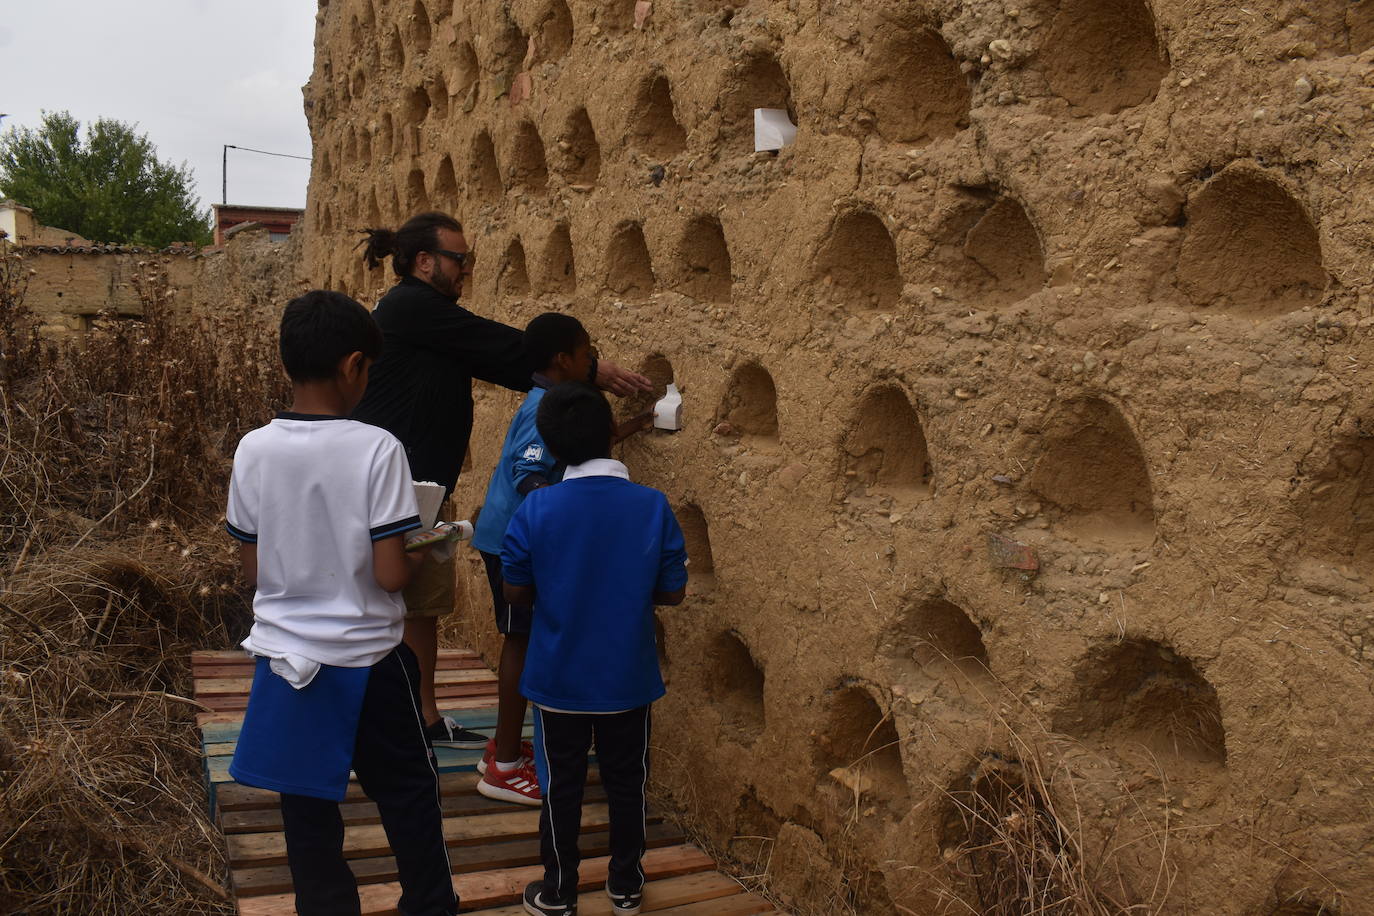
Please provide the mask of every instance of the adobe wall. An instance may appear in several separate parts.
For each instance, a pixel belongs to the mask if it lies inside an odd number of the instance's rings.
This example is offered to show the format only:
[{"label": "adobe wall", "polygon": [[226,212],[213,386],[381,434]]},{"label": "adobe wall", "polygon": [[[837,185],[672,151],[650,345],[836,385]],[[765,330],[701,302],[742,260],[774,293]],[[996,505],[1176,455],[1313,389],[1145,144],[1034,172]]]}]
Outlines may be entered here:
[{"label": "adobe wall", "polygon": [[[688,532],[694,579],[687,603],[661,612],[669,694],[657,711],[655,767],[665,792],[713,842],[768,878],[797,912],[930,913],[990,910],[996,862],[969,850],[1057,818],[1068,832],[1052,854],[1101,875],[1099,890],[1152,911],[1248,914],[1374,911],[1371,664],[1374,612],[1374,376],[1371,366],[1370,151],[1374,138],[1374,1],[1061,0],[990,3],[658,0],[640,29],[630,0],[331,0],[320,7],[315,70],[305,94],[315,148],[304,252],[314,279],[369,297],[389,281],[360,267],[353,231],[433,206],[459,215],[479,256],[471,308],[519,325],[545,309],[569,310],[587,323],[603,353],[684,389],[686,429],[637,439],[622,451],[636,478],[669,493]],[[483,390],[461,511],[476,511],[516,396]],[[801,131],[778,155],[752,153],[751,109],[790,107]],[[485,584],[470,561],[462,627],[491,643]]]}]

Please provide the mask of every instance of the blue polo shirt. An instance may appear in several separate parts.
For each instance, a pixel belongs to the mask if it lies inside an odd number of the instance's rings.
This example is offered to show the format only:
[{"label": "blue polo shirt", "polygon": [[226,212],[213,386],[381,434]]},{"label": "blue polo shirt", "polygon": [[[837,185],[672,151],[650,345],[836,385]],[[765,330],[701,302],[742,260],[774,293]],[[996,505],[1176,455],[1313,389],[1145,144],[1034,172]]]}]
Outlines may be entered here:
[{"label": "blue polo shirt", "polygon": [[557,483],[560,479],[558,463],[545,446],[536,426],[538,406],[546,390],[542,376],[536,375],[536,387],[528,393],[512,420],[504,441],[500,458],[493,472],[471,544],[483,553],[500,554],[507,525],[524,498],[517,488],[529,474],[539,474],[551,483]]},{"label": "blue polo shirt", "polygon": [[624,464],[610,459],[596,459],[568,468],[560,485],[530,492],[511,519],[502,545],[503,579],[510,584],[535,586],[533,620],[521,687],[522,694],[541,707],[568,712],[613,712],[647,705],[665,694],[657,657],[652,596],[656,592],[673,592],[687,585],[686,552],[682,531],[663,493],[631,482]]}]

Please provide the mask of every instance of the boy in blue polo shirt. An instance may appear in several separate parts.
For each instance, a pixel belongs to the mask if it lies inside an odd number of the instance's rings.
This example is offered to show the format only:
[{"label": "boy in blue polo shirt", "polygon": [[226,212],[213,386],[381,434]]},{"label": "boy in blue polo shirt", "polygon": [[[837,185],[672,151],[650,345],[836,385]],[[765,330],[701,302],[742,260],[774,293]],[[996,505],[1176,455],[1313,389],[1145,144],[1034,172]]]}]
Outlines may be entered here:
[{"label": "boy in blue polo shirt", "polygon": [[226,515],[228,532],[239,540],[244,577],[255,587],[252,629],[242,645],[257,658],[255,678],[229,774],[240,783],[279,792],[288,862],[294,886],[297,912],[306,916],[344,916],[361,912],[358,890],[344,853],[344,825],[338,804],[345,796],[351,768],[376,806],[396,859],[402,893],[396,909],[408,916],[450,916],[457,912],[439,802],[438,779],[420,712],[417,657],[401,642],[404,605],[400,596],[424,551],[405,552],[403,536],[421,525],[403,445],[387,431],[347,418],[366,390],[369,366],[381,352],[383,338],[369,311],[342,293],[314,290],[289,302],[280,329],[280,356],[293,385],[292,407],[242,438],[235,454]]},{"label": "boy in blue polo shirt", "polygon": [[535,758],[544,795],[540,824],[544,879],[525,888],[524,909],[534,916],[574,916],[577,909],[580,816],[589,750],[594,739],[609,809],[611,853],[606,890],[615,913],[638,914],[642,901],[650,705],[666,692],[657,662],[653,605],[676,605],[683,600],[687,578],[684,536],[663,493],[630,482],[626,466],[609,458],[614,428],[610,405],[599,391],[586,384],[566,383],[546,391],[537,411],[537,427],[550,452],[567,465],[560,485],[530,492],[511,520],[501,548],[504,595],[509,602],[534,606],[521,692],[535,705]]}]

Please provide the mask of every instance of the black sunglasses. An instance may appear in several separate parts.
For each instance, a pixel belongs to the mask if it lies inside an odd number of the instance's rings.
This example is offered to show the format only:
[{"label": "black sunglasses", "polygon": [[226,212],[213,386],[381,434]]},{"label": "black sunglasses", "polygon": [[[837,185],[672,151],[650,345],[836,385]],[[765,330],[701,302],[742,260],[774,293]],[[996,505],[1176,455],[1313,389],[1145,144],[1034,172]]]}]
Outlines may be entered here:
[{"label": "black sunglasses", "polygon": [[431,254],[440,255],[450,258],[458,265],[460,269],[466,266],[471,267],[475,261],[475,254],[471,249],[467,252],[456,252],[444,249],[432,249]]}]

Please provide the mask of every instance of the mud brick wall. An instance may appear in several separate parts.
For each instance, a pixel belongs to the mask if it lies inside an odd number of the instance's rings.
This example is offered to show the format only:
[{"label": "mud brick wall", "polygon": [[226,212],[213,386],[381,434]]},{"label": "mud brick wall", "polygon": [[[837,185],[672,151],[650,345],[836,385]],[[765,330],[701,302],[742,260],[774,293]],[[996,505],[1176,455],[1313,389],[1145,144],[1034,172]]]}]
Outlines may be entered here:
[{"label": "mud brick wall", "polygon": [[[690,600],[660,613],[669,695],[658,708],[655,765],[663,793],[715,844],[770,881],[799,913],[987,912],[1004,872],[976,847],[1018,830],[1058,837],[1051,854],[1096,878],[1100,894],[1164,913],[1374,913],[1371,658],[1374,616],[1374,380],[1370,358],[1374,1],[928,0],[655,0],[638,26],[632,0],[328,0],[320,9],[316,64],[305,97],[315,148],[304,251],[313,279],[371,299],[390,279],[361,267],[355,231],[435,207],[458,215],[479,255],[469,306],[518,325],[551,308],[580,316],[605,354],[684,390],[686,427],[623,446],[634,476],[669,493],[690,539]],[[476,511],[517,396],[484,388],[459,509]],[[800,128],[796,143],[777,154],[752,152],[753,108],[788,108]],[[470,561],[460,628],[492,646],[485,582]]]}]

